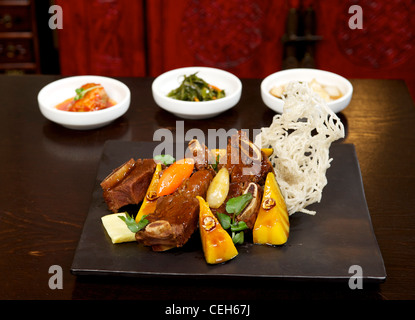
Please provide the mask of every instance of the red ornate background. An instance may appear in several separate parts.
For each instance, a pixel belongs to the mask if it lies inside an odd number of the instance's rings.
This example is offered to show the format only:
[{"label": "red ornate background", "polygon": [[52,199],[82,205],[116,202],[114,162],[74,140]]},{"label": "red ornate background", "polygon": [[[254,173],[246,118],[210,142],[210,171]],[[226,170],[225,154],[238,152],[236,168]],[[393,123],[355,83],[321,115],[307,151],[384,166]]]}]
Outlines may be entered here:
[{"label": "red ornate background", "polygon": [[[262,78],[282,68],[283,46],[281,39],[284,34],[288,9],[293,6],[312,6],[316,13],[316,32],[323,39],[316,43],[315,59],[316,67],[338,73],[349,78],[398,78],[406,80],[415,98],[414,23],[410,18],[415,15],[415,7],[412,0],[337,0],[331,1],[317,0],[291,1],[265,0],[259,1],[237,0],[97,0],[90,1],[73,0],[56,0],[62,6],[64,15],[64,27],[59,34],[61,69],[63,75],[80,74],[98,74],[112,76],[156,76],[165,71],[182,66],[198,65],[213,66],[228,70],[240,77]],[[359,4],[363,11],[363,29],[350,29],[348,23],[351,16],[348,12],[350,5]]]}]

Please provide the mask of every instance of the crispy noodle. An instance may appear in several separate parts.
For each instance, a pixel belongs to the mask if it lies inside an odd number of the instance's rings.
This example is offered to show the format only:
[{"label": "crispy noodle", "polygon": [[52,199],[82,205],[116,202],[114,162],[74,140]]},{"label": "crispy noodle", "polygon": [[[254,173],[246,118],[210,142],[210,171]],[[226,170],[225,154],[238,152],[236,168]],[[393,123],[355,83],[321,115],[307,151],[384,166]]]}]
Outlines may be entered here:
[{"label": "crispy noodle", "polygon": [[274,167],[275,174],[290,215],[296,212],[301,212],[313,215],[317,212],[306,209],[311,203],[321,202],[323,188],[327,185],[326,171],[330,166],[332,160],[329,156],[329,148],[332,142],[344,137],[344,127],[337,115],[332,111],[322,99],[309,88],[307,83],[292,82],[287,85],[283,114],[274,115],[271,126],[267,128],[261,128],[261,133],[256,137],[255,144],[263,148],[273,147],[274,152],[269,159]]}]

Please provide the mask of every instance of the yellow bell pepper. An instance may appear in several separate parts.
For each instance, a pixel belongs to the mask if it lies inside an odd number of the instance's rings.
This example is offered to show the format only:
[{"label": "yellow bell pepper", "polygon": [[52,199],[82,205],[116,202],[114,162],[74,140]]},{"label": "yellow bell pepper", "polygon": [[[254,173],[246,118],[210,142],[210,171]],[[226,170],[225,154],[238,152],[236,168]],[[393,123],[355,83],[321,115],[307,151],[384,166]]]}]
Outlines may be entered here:
[{"label": "yellow bell pepper", "polygon": [[199,213],[199,227],[203,250],[207,264],[216,264],[225,262],[232,259],[238,255],[238,252],[228,232],[224,230],[217,219],[210,210],[209,205],[202,197],[198,196],[200,208]]},{"label": "yellow bell pepper", "polygon": [[146,195],[138,212],[135,219],[138,223],[144,215],[147,215],[153,212],[154,212],[156,206],[157,198],[157,187],[160,179],[159,174],[162,168],[161,164],[157,164],[155,171],[154,171],[152,179],[146,193]]},{"label": "yellow bell pepper", "polygon": [[262,148],[261,151],[268,157],[270,157],[273,153],[274,152],[273,148]]},{"label": "yellow bell pepper", "polygon": [[289,217],[285,201],[281,193],[274,175],[271,171],[267,176],[264,188],[263,198],[253,230],[253,242],[256,244],[281,245],[287,242],[289,234],[289,230],[290,226],[289,221]]}]

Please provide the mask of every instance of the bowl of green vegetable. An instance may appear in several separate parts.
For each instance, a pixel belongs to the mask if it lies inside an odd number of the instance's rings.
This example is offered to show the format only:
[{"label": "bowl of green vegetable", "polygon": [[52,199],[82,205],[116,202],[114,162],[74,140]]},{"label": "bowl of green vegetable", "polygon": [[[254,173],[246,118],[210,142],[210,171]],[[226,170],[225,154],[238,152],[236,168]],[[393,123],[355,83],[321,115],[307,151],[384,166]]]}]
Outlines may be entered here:
[{"label": "bowl of green vegetable", "polygon": [[157,77],[152,84],[152,94],[157,105],[161,108],[183,119],[204,119],[214,117],[234,107],[240,100],[242,89],[242,84],[239,78],[229,72],[215,68],[205,67],[186,67],[169,71]]}]

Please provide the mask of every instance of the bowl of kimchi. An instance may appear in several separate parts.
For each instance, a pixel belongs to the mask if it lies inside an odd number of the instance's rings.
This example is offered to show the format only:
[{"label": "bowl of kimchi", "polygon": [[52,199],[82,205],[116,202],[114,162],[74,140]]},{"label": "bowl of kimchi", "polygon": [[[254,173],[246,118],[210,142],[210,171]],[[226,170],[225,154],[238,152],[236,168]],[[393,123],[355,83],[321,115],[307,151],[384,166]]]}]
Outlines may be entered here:
[{"label": "bowl of kimchi", "polygon": [[99,76],[85,75],[87,76],[77,76],[64,78],[53,82],[42,88],[38,94],[38,100],[39,108],[43,116],[49,120],[70,129],[83,130],[95,129],[107,125],[127,112],[131,99],[131,94],[129,88],[123,83],[115,79]]}]

